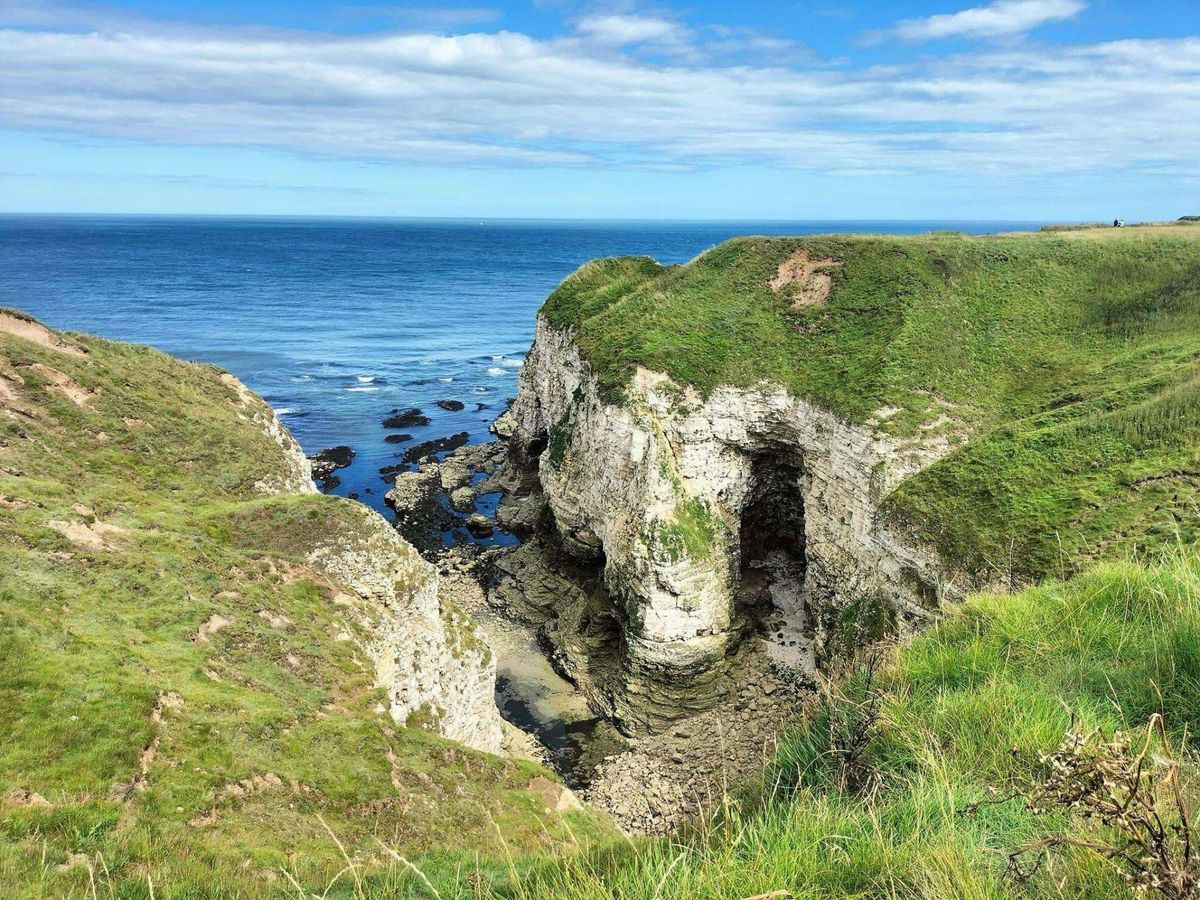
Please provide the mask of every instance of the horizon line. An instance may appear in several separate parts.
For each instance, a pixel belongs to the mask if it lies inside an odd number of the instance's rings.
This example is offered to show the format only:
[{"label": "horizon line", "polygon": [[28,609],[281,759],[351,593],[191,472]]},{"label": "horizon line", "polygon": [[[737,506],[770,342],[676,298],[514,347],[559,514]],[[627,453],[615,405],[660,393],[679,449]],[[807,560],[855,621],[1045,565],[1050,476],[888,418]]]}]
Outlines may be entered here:
[{"label": "horizon line", "polygon": [[53,211],[0,211],[0,218],[100,218],[161,219],[177,218],[200,219],[313,220],[344,220],[392,222],[410,221],[477,222],[481,223],[498,222],[629,223],[778,223],[782,224],[855,222],[872,223],[1017,223],[1084,224],[1092,220],[1037,217],[973,218],[938,217],[873,218],[863,217],[759,217],[747,216],[725,217],[619,217],[412,215],[292,213],[136,212]]}]

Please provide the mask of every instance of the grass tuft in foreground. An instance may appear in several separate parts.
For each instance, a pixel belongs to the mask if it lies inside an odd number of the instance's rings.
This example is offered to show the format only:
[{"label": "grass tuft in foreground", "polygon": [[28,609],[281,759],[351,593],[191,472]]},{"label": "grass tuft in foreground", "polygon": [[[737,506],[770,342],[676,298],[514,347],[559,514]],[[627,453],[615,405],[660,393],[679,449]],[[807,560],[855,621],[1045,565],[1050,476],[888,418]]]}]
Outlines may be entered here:
[{"label": "grass tuft in foreground", "polygon": [[[776,764],[760,788],[716,811],[708,822],[672,838],[616,844],[607,849],[435,881],[443,896],[527,898],[741,898],[760,896],[919,898],[1119,898],[1132,896],[1126,865],[1084,845],[1119,846],[1124,835],[1049,799],[1044,787],[1071,729],[1127,741],[1138,752],[1146,745],[1147,726],[1159,715],[1181,760],[1180,797],[1193,819],[1198,799],[1195,760],[1185,741],[1200,725],[1200,556],[1182,552],[1157,564],[1102,564],[1065,583],[1050,583],[1009,596],[977,595],[911,644],[897,649],[880,669],[851,676],[809,720],[780,745]],[[1163,745],[1153,741],[1143,771],[1163,776],[1168,766]],[[1170,831],[1172,798],[1159,798]]]}]

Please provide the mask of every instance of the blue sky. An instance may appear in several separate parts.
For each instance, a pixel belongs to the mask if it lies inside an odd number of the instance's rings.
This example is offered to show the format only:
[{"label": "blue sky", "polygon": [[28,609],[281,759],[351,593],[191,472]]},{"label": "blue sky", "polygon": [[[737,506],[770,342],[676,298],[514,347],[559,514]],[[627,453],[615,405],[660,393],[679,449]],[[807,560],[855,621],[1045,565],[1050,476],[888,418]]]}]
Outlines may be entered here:
[{"label": "blue sky", "polygon": [[0,0],[0,211],[600,218],[820,218],[1058,219],[1161,218],[1200,213],[1200,5],[1194,0],[993,0],[750,2],[521,2],[319,3],[309,0],[182,3],[130,0],[122,3]]}]

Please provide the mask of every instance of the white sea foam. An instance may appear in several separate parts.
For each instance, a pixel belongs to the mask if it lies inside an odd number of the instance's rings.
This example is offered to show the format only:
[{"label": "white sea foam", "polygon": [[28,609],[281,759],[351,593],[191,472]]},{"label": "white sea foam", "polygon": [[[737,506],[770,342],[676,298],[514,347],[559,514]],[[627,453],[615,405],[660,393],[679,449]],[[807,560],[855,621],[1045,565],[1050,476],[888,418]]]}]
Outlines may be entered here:
[{"label": "white sea foam", "polygon": [[344,390],[348,392],[374,392],[379,390],[379,386],[368,385],[370,386],[360,386],[348,387]]},{"label": "white sea foam", "polygon": [[372,383],[376,380],[376,376],[372,375],[359,375],[355,377],[357,381],[362,384],[368,384]]},{"label": "white sea foam", "polygon": [[506,369],[502,367],[489,367],[486,373],[494,377],[498,377],[507,374]]},{"label": "white sea foam", "polygon": [[438,381],[444,383],[449,383],[454,381],[453,376],[444,376],[436,378]]},{"label": "white sea foam", "polygon": [[502,366],[519,368],[523,365],[524,361],[520,359],[513,359],[503,358],[501,362]]},{"label": "white sea foam", "polygon": [[278,415],[289,415],[296,414],[299,410],[293,407],[281,407],[273,410]]}]

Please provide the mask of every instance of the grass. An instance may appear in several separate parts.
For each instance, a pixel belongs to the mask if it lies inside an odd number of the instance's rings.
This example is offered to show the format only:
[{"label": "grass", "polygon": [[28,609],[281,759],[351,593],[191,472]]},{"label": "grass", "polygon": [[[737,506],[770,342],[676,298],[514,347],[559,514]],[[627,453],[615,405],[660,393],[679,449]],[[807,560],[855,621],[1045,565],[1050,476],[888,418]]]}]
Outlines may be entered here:
[{"label": "grass", "polygon": [[[330,833],[343,843],[363,874],[412,873],[392,856],[444,849],[555,851],[606,831],[590,814],[549,815],[526,787],[541,768],[476,752],[390,720],[363,649],[368,627],[332,600],[338,588],[304,562],[322,536],[358,534],[371,514],[351,502],[315,494],[264,498],[257,486],[284,468],[284,452],[250,418],[267,410],[257,397],[245,408],[217,369],[178,362],[149,349],[72,335],[89,353],[78,357],[0,332],[0,659],[0,894],[6,897],[93,896],[148,897],[152,881],[157,897],[278,896],[293,880],[318,896],[346,864]],[[82,547],[49,526],[51,521],[119,526],[107,545]],[[54,384],[61,374],[90,392],[81,407]],[[195,635],[216,614],[226,623],[204,642]],[[15,792],[39,793],[49,805],[14,802]],[[343,872],[331,894],[350,890],[350,875]]]},{"label": "grass", "polygon": [[[0,333],[0,708],[0,884],[9,896],[180,897],[299,896],[485,898],[741,898],[787,890],[797,897],[960,898],[1124,898],[1130,893],[1115,866],[1080,848],[1055,849],[1027,883],[1005,872],[1009,854],[1050,835],[1095,835],[1065,812],[1034,813],[1023,801],[1074,717],[1105,732],[1139,730],[1160,713],[1179,744],[1200,725],[1200,558],[1187,548],[1145,563],[1110,561],[1167,546],[1195,546],[1200,479],[1200,227],[999,236],[740,238],[676,268],[641,258],[591,262],[554,292],[542,311],[553,324],[573,329],[607,396],[618,402],[637,364],[699,389],[774,381],[854,422],[869,423],[883,406],[900,410],[877,427],[899,440],[940,433],[963,444],[887,497],[884,513],[925,537],[957,568],[1046,581],[1008,595],[976,595],[903,647],[873,676],[851,675],[779,745],[775,766],[705,820],[665,839],[615,840],[588,815],[549,816],[527,787],[539,768],[472,752],[416,729],[393,728],[359,647],[362,626],[331,600],[335,587],[302,565],[313,540],[362,526],[359,509],[321,495],[263,498],[257,486],[283,465],[283,452],[253,424],[217,371],[133,347],[77,336],[90,353],[78,358]],[[839,261],[827,303],[798,311],[767,286],[781,261],[799,249]],[[686,507],[664,528],[665,552],[703,553],[715,527],[708,509]],[[82,548],[49,525],[56,520],[124,528],[104,547]],[[54,380],[57,371],[94,393],[79,407]],[[216,614],[227,623],[204,643],[194,636]],[[840,736],[857,734],[852,778]],[[49,805],[15,803],[12,791],[40,793]],[[1187,756],[1187,801],[1194,806],[1194,757]]]},{"label": "grass", "polygon": [[648,526],[650,534],[648,544],[666,559],[675,562],[685,559],[702,560],[708,557],[715,539],[724,525],[711,511],[704,501],[693,498],[681,504],[675,509],[673,518],[667,522],[657,521]]},{"label": "grass", "polygon": [[[934,545],[952,567],[964,572],[1026,580],[1067,573],[1084,561],[1158,547],[1165,540],[1199,538],[1197,499],[1200,488],[1200,419],[1200,228],[1194,224],[1030,235],[883,237],[741,238],[724,243],[683,266],[661,266],[645,258],[599,260],[583,267],[552,294],[541,311],[551,324],[572,330],[606,397],[618,403],[637,365],[647,366],[707,394],[721,385],[779,384],[852,422],[873,425],[899,441],[945,439],[956,449],[932,468],[901,486],[886,503],[887,514]],[[834,258],[832,293],[826,303],[793,311],[787,288],[777,295],[768,285],[782,261],[800,249],[815,259]],[[876,426],[878,411],[899,410]]]},{"label": "grass", "polygon": [[[1032,813],[1023,799],[1046,774],[1042,756],[1055,749],[1076,715],[1082,727],[1143,734],[1150,717],[1160,712],[1178,740],[1200,727],[1200,556],[1179,551],[1156,563],[1099,564],[1068,582],[1052,582],[1012,595],[977,595],[911,643],[894,651],[873,680],[853,675],[802,725],[781,743],[775,765],[757,788],[729,801],[706,822],[670,838],[624,842],[551,860],[523,861],[506,871],[483,868],[434,879],[442,897],[519,898],[742,898],[781,891],[808,898],[1119,898],[1131,896],[1119,870],[1095,854],[1069,848],[1052,852],[1028,884],[1005,873],[1008,855],[1050,835],[1101,836],[1062,812]],[[870,789],[851,790],[829,739],[869,713],[873,715],[860,758]],[[1188,776],[1187,804],[1196,806],[1195,777]]]}]

